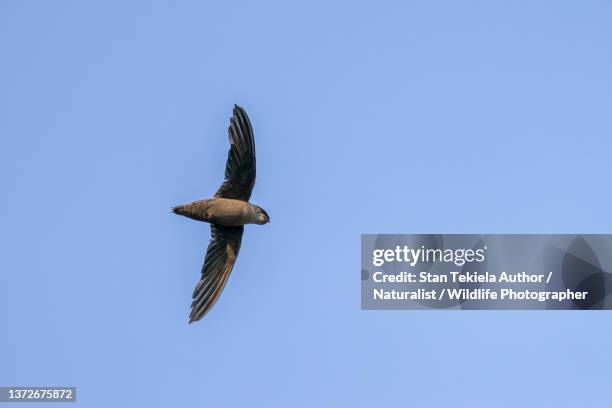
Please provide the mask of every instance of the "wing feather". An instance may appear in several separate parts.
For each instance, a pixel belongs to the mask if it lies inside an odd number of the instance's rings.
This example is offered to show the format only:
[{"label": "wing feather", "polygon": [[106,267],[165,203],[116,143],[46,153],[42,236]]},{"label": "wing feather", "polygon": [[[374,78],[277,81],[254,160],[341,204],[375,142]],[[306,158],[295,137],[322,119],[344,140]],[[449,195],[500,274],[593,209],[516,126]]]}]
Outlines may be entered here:
[{"label": "wing feather", "polygon": [[235,263],[240,247],[244,227],[226,227],[214,224],[211,224],[211,240],[209,244],[202,269],[202,275],[194,290],[189,322],[199,321],[212,308],[219,297],[226,284]]},{"label": "wing feather", "polygon": [[230,143],[230,147],[226,164],[225,177],[224,181],[216,193],[215,197],[227,198],[248,201],[251,195],[255,181],[256,173],[255,145],[252,128],[248,117],[245,110],[235,104],[228,131],[228,135]]}]

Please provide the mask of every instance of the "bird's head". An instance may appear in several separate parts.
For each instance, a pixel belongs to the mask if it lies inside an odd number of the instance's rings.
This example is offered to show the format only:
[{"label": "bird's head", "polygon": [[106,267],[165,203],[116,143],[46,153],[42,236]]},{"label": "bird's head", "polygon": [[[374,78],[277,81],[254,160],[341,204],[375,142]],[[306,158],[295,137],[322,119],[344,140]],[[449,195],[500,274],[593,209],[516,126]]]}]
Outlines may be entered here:
[{"label": "bird's head", "polygon": [[257,219],[256,223],[260,225],[262,225],[270,222],[270,218],[266,211],[260,207],[259,206],[255,206],[257,210]]}]

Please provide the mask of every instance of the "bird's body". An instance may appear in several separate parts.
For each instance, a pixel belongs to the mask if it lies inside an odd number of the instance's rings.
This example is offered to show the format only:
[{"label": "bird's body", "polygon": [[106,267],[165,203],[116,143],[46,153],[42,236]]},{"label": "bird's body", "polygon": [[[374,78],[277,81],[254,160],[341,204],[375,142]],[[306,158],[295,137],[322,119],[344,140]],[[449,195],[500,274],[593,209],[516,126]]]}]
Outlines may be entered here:
[{"label": "bird's body", "polygon": [[254,138],[250,122],[244,110],[235,104],[228,131],[230,144],[225,173],[225,179],[213,198],[195,201],[191,203],[177,206],[172,209],[174,213],[196,220],[210,223],[212,236],[206,254],[200,280],[194,290],[189,323],[200,320],[213,307],[224,287],[232,270],[240,248],[245,224],[264,224],[269,222],[269,217],[265,210],[249,202],[256,175]]},{"label": "bird's body", "polygon": [[248,224],[263,224],[267,222],[265,217],[263,217],[260,208],[248,202],[234,199],[218,198],[200,200],[184,205],[177,206],[172,210],[177,214],[185,216],[195,220],[207,222],[224,226],[240,226]]}]

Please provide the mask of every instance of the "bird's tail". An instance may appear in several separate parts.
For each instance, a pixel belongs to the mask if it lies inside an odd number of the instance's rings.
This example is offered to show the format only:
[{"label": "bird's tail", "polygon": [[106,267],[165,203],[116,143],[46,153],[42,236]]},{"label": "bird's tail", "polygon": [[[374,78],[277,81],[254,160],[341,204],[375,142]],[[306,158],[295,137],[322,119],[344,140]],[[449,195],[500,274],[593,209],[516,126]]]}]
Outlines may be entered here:
[{"label": "bird's tail", "polygon": [[185,207],[187,206],[183,205],[179,205],[177,206],[176,206],[171,209],[173,213],[185,216],[186,214]]},{"label": "bird's tail", "polygon": [[208,222],[206,208],[206,200],[202,200],[191,203],[176,206],[172,208],[172,212],[176,214],[190,218],[199,221],[203,221]]}]

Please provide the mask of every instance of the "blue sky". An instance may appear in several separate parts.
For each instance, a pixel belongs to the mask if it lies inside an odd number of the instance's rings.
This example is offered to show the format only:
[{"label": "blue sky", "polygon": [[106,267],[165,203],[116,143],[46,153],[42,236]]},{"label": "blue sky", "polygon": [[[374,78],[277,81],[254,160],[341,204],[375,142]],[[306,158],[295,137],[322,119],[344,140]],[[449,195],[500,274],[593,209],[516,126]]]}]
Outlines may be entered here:
[{"label": "blue sky", "polygon": [[[360,311],[360,233],[611,233],[610,150],[612,146],[612,6],[605,1],[319,2],[79,2],[5,1],[0,6],[0,186],[0,247],[1,385],[77,385],[80,407],[165,406],[274,407],[353,406],[560,407],[601,405],[612,378],[612,331],[609,312],[449,311]],[[252,200],[270,212],[272,224],[247,227],[235,271],[214,310],[196,325],[186,324],[191,292],[198,278],[209,233],[208,226],[170,214],[171,206],[211,195],[221,183],[228,144],[226,130],[233,103],[243,105],[253,121],[258,153],[258,177]]]}]

